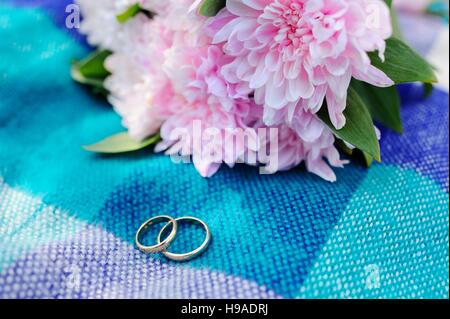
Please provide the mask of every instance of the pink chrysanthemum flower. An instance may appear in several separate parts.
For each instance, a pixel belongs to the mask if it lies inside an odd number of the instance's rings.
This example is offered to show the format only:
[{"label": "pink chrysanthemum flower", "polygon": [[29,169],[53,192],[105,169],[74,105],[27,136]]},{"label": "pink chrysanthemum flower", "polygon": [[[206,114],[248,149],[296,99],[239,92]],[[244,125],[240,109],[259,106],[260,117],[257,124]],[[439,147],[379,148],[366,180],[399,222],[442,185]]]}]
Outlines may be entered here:
[{"label": "pink chrysanthemum flower", "polygon": [[[210,97],[209,101],[197,102],[186,105],[178,112],[170,116],[163,124],[160,131],[163,141],[157,145],[156,151],[164,151],[168,155],[179,155],[189,157],[202,177],[211,177],[224,164],[232,167],[237,163],[245,163],[248,154],[254,154],[255,161],[249,164],[256,164],[256,154],[258,150],[258,143],[255,130],[245,125],[245,118],[254,106],[250,101],[237,103],[236,108],[232,113],[223,110],[218,100],[214,103]],[[234,133],[237,128],[243,131],[250,140],[243,143],[234,139]],[[183,134],[178,135],[181,129]],[[233,138],[232,142],[229,137]]]},{"label": "pink chrysanthemum flower", "polygon": [[[123,25],[121,32],[122,41],[120,47],[106,61],[106,68],[111,72],[111,76],[107,78],[104,84],[110,93],[108,99],[123,119],[123,125],[128,129],[131,136],[137,140],[141,140],[157,133],[163,122],[184,104],[182,97],[176,93],[175,86],[185,80],[182,72],[177,73],[176,82],[171,80],[169,67],[166,62],[171,55],[175,54],[175,49],[179,47],[193,47],[199,38],[198,32],[203,20],[185,16],[189,0],[174,2],[166,2],[163,9],[152,20],[144,15],[138,15]],[[180,60],[177,65],[184,71],[183,66],[191,63]],[[141,3],[150,4],[155,0],[147,1],[142,0]],[[179,43],[178,47],[173,45]]]},{"label": "pink chrysanthemum flower", "polygon": [[[341,160],[340,155],[335,145],[335,137],[331,130],[318,119],[315,115],[308,111],[303,110],[299,110],[293,119],[291,125],[281,124],[274,127],[279,130],[276,139],[266,136],[264,140],[260,140],[260,149],[263,153],[270,148],[270,144],[277,143],[276,147],[272,147],[271,150],[277,152],[276,156],[278,160],[276,167],[272,165],[269,167],[273,172],[280,171],[286,171],[304,163],[308,171],[315,174],[328,181],[332,182],[336,182],[336,176],[330,166],[341,168],[350,162],[347,160]],[[253,123],[252,127],[256,129],[263,127],[267,127],[262,120],[262,111],[260,107],[252,112],[247,119],[247,123]],[[261,157],[260,150],[258,161],[263,164],[266,164],[264,153]],[[266,143],[265,147],[262,143]]]},{"label": "pink chrysanthemum flower", "polygon": [[[267,173],[292,169],[304,161],[308,170],[331,182],[336,181],[336,176],[325,160],[332,166],[340,167],[349,162],[341,160],[334,143],[335,139],[333,133],[309,111],[299,110],[292,119],[291,126],[283,125],[268,127],[262,121],[262,107],[255,104],[248,94],[250,89],[246,86],[241,87],[237,84],[227,82],[218,70],[230,59],[217,46],[209,46],[207,50],[202,47],[177,47],[175,42],[171,54],[166,54],[165,71],[169,76],[176,92],[185,102],[170,108],[177,111],[170,115],[161,128],[162,142],[158,145],[157,150],[165,150],[168,155],[179,154],[192,157],[193,163],[202,176],[209,177],[215,173],[223,162],[231,167],[236,163],[258,164],[267,165]],[[195,137],[193,131],[196,121],[199,125],[198,128],[200,135],[204,135],[206,131],[212,128],[220,131],[219,145],[205,145],[214,142],[202,141],[202,146],[218,150],[219,157],[213,160],[194,147],[195,143],[194,139],[182,140],[173,138],[173,131],[185,128],[189,137]],[[226,139],[226,132],[231,129],[242,129],[251,139],[247,144],[234,144]],[[270,138],[270,134],[257,136],[260,128],[277,129],[276,140]],[[266,162],[268,150],[276,153],[270,153],[270,159],[278,158],[275,162]],[[254,156],[255,162],[249,161]],[[261,138],[258,142],[254,140]]]},{"label": "pink chrysanthemum flower", "polygon": [[196,71],[195,80],[189,84],[189,92],[191,92],[195,95],[199,90],[208,92],[212,96],[218,99],[224,109],[228,111],[232,111],[236,101],[243,100],[249,100],[249,96],[252,94],[253,90],[249,88],[248,84],[244,82],[232,83],[226,81],[220,72],[222,67],[232,61],[232,57],[226,56],[220,46],[213,45],[208,47],[202,60],[202,62]]},{"label": "pink chrysanthemum flower", "polygon": [[352,77],[381,87],[394,85],[392,81],[381,71],[371,65],[367,52],[378,50],[382,59],[385,48],[385,40],[392,34],[389,10],[382,0],[227,0],[226,7],[216,17],[212,18],[208,26],[214,44],[224,43],[225,54],[233,57],[233,61],[223,67],[221,71],[227,81],[231,83],[246,82],[255,92],[255,102],[265,106],[264,120],[267,125],[278,124],[276,120],[277,113],[282,113],[285,121],[290,122],[299,107],[314,113],[319,110],[326,98],[331,121],[338,130],[345,125],[344,111],[346,106],[347,90]]},{"label": "pink chrysanthemum flower", "polygon": [[[237,163],[257,164],[268,165],[266,151],[270,146],[266,143],[276,143],[279,147],[275,150],[278,160],[275,165],[270,165],[271,172],[286,170],[305,162],[307,169],[329,181],[335,181],[336,177],[327,162],[332,166],[341,167],[347,161],[341,161],[334,145],[334,137],[331,131],[309,111],[300,109],[293,115],[289,125],[281,124],[270,126],[263,123],[262,117],[264,108],[256,104],[249,83],[244,81],[233,82],[226,79],[222,71],[226,65],[232,63],[235,57],[224,54],[223,45],[208,45],[208,38],[200,31],[204,22],[203,18],[190,14],[186,14],[191,1],[169,2],[166,14],[157,16],[150,20],[143,16],[138,16],[128,22],[123,30],[124,40],[122,47],[106,60],[106,67],[113,73],[104,84],[111,93],[109,98],[115,109],[123,118],[123,123],[128,129],[131,136],[139,140],[160,132],[162,140],[156,147],[156,151],[164,151],[169,155],[189,156],[200,174],[205,177],[213,175],[223,163],[232,167]],[[222,144],[213,145],[217,140],[203,141],[205,148],[218,150],[217,156],[204,156],[203,149],[195,149],[193,129],[199,128],[201,138],[208,129],[219,130]],[[226,141],[226,131],[240,128],[251,139],[245,143]],[[278,128],[277,140],[258,140],[257,131],[262,128]],[[190,138],[184,140],[173,133],[182,129],[189,133]],[[274,120],[281,123],[282,114],[278,112],[273,115]]]},{"label": "pink chrysanthemum flower", "polygon": [[[171,35],[166,35],[160,17],[150,20],[144,16],[138,16],[128,22],[123,30],[124,40],[121,50],[113,53],[106,61],[105,66],[112,73],[104,82],[105,87],[110,93],[108,99],[115,109],[123,118],[123,125],[128,129],[131,136],[137,140],[141,140],[157,133],[165,117],[160,106],[167,105],[166,101],[173,96],[168,80],[161,70],[161,66],[164,62],[164,50],[171,45],[172,41]],[[147,52],[152,52],[151,56]]]},{"label": "pink chrysanthemum flower", "polygon": [[[308,171],[317,175],[330,182],[335,182],[337,178],[330,166],[343,168],[345,164],[349,164],[347,160],[341,160],[340,155],[334,144],[335,140],[334,136],[330,130],[326,128],[322,132],[314,141],[310,142],[303,140],[296,132],[296,131],[285,125],[278,126],[279,130],[278,163],[277,171],[283,171],[288,170],[293,168],[304,162]],[[311,116],[312,121],[318,121],[318,120]],[[325,160],[328,160],[329,166]]]},{"label": "pink chrysanthemum flower", "polygon": [[[186,16],[182,29],[179,21],[165,18],[163,22],[173,38],[169,47],[164,50],[164,61],[160,66],[162,71],[168,79],[169,87],[164,88],[163,92],[154,92],[160,96],[166,95],[168,97],[158,108],[167,117],[162,126],[160,132],[162,140],[156,147],[156,151],[164,151],[169,155],[175,155],[190,156],[195,167],[203,177],[211,177],[224,163],[231,167],[237,162],[245,162],[245,155],[249,152],[256,153],[257,149],[256,134],[246,124],[245,119],[252,110],[257,107],[249,96],[251,90],[245,85],[228,83],[219,72],[221,67],[230,61],[224,54],[220,47],[206,45],[201,32],[191,33],[203,24],[200,18],[192,14],[191,20]],[[254,143],[239,144],[233,145],[226,141],[226,131],[234,129],[248,129]],[[221,137],[208,141],[203,139],[208,130],[216,130]],[[217,153],[213,157],[203,153],[204,149],[216,149]],[[187,138],[183,138],[173,133],[183,130],[187,133]],[[200,148],[194,147],[198,141],[202,144]],[[198,135],[194,133],[194,128],[198,128]],[[193,140],[198,138],[202,140]]]}]

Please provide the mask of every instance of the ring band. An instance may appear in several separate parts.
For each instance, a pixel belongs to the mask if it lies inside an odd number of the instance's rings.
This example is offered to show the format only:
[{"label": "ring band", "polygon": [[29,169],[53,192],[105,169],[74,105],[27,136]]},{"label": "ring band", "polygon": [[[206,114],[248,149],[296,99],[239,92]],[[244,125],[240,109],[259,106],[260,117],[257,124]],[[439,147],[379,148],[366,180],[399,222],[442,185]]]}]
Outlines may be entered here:
[{"label": "ring band", "polygon": [[[163,255],[169,259],[176,261],[187,261],[192,259],[196,257],[205,251],[209,244],[211,239],[211,233],[209,228],[206,223],[199,219],[191,216],[187,216],[185,217],[181,217],[174,220],[177,222],[184,221],[196,223],[200,224],[205,230],[206,234],[204,242],[196,249],[190,252],[182,254],[178,254],[172,253],[166,250],[167,248],[161,251]],[[164,232],[168,226],[167,223],[161,230],[159,234],[157,239],[158,243],[161,243],[161,237]]]},{"label": "ring band", "polygon": [[[160,215],[162,216],[157,216],[150,219],[141,225],[139,229],[136,234],[135,241],[137,246],[142,252],[147,253],[157,253],[166,250],[168,246],[172,243],[176,236],[177,232],[177,221],[173,218],[169,216],[165,215]],[[164,225],[163,229],[165,229],[171,224],[173,225],[172,230],[166,239],[162,241],[160,240],[161,236],[161,232],[158,236],[158,244],[153,246],[147,246],[143,245],[140,241],[140,237],[143,232],[149,227],[153,224],[161,221],[167,221],[167,224]]]}]

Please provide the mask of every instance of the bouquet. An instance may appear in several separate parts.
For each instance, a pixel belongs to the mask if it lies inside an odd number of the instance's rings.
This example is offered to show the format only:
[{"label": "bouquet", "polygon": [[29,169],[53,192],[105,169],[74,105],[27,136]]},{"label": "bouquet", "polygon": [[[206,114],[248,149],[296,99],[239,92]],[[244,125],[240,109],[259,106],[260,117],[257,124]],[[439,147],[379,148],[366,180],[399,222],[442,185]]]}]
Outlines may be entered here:
[{"label": "bouquet", "polygon": [[165,153],[178,161],[192,161],[201,176],[210,177],[224,164],[232,167],[238,162],[260,167],[261,173],[269,174],[293,168],[303,163],[308,171],[332,182],[337,178],[331,167],[343,167],[351,157],[342,153],[357,154],[369,165],[375,160],[381,162],[379,130],[374,126],[375,122],[399,133],[403,131],[400,113],[400,99],[395,85],[408,82],[422,82],[428,93],[436,79],[433,69],[423,58],[402,41],[398,33],[391,1],[373,0],[123,0],[77,0],[83,15],[81,30],[98,50],[84,60],[74,63],[72,70],[74,79],[106,94],[115,111],[121,116],[127,130],[85,148],[91,152],[114,153],[135,151],[155,144],[155,151]]}]

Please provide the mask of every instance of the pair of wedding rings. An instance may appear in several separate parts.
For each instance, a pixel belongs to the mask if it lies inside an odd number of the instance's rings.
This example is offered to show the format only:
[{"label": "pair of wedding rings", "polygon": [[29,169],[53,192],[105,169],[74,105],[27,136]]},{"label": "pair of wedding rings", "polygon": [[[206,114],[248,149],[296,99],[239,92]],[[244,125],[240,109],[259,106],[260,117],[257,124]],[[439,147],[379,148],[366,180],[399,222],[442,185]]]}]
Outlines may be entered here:
[{"label": "pair of wedding rings", "polygon": [[[176,261],[188,261],[198,256],[204,252],[208,246],[211,240],[211,233],[209,227],[201,220],[195,217],[187,216],[174,219],[170,216],[164,215],[151,218],[141,225],[136,234],[135,241],[138,248],[145,253],[162,253],[167,258]],[[205,239],[201,245],[193,251],[186,253],[181,253],[181,254],[169,252],[167,249],[176,238],[178,229],[178,222],[187,222],[199,224],[204,229],[206,233]],[[161,229],[157,237],[157,243],[152,246],[147,246],[141,243],[141,239],[148,228],[152,225],[161,222],[167,222]],[[168,236],[164,239],[162,239],[163,234],[165,234],[169,226],[173,226]]]}]

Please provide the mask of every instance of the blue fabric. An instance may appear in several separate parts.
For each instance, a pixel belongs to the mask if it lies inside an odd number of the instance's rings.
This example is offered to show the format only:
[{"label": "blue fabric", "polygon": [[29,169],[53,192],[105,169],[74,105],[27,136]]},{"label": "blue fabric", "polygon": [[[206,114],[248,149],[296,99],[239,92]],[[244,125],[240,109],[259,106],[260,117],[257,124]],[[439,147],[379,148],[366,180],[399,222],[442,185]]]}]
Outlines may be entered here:
[{"label": "blue fabric", "polygon": [[[83,57],[90,50],[78,34],[61,28],[66,2],[40,0],[0,4],[0,262],[0,297],[7,298],[89,298],[151,297],[158,298],[242,298],[314,298],[448,298],[448,215],[448,93],[437,88],[427,100],[423,98],[420,85],[401,86],[405,135],[383,130],[382,149],[383,162],[367,169],[356,162],[336,171],[339,181],[332,185],[300,168],[271,176],[260,176],[255,168],[240,166],[233,169],[223,168],[212,179],[202,179],[191,165],[175,165],[167,158],[147,150],[138,153],[111,157],[93,155],[82,150],[80,146],[122,130],[119,119],[108,104],[71,80],[69,70],[71,60]],[[145,256],[133,247],[134,233],[144,220],[160,212],[178,216],[192,214],[205,220],[211,227],[213,243],[205,254],[189,263],[177,264],[159,257]],[[173,249],[183,250],[200,241],[203,234],[194,228],[183,227]]]}]

